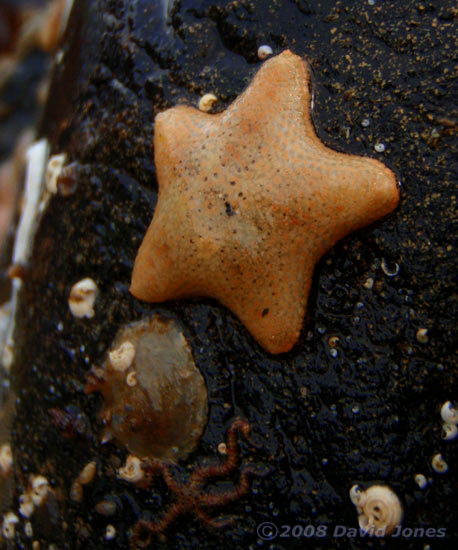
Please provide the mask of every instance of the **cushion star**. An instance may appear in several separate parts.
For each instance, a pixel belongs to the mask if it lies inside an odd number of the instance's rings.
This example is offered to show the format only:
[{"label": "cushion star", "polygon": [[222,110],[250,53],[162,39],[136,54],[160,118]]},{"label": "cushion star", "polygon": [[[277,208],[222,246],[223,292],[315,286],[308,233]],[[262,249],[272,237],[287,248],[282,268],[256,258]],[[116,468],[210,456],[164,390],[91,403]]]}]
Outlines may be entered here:
[{"label": "cushion star", "polygon": [[315,264],[337,241],[352,231],[371,223],[393,210],[399,201],[399,192],[396,177],[384,164],[374,159],[343,154],[326,147],[316,135],[311,118],[311,80],[308,65],[303,59],[287,50],[264,63],[246,90],[221,114],[207,114],[189,106],[176,106],[157,115],[155,121],[154,149],[159,191],[155,213],[136,258],[130,291],[143,301],[158,302],[187,297],[207,296],[215,298],[235,313],[262,347],[274,354],[289,351],[299,338]]}]

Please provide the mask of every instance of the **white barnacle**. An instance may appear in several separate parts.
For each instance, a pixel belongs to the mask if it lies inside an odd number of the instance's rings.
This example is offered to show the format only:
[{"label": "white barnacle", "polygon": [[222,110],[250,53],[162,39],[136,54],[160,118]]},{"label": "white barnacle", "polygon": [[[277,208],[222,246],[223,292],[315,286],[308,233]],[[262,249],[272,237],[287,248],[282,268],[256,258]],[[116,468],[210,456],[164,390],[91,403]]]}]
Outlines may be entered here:
[{"label": "white barnacle", "polygon": [[454,408],[451,401],[446,401],[441,408],[441,416],[443,420],[446,424],[458,424],[458,409]]},{"label": "white barnacle", "polygon": [[35,506],[39,506],[43,503],[47,496],[49,491],[49,482],[44,476],[40,475],[32,476],[31,483],[31,491],[30,493],[32,501]]},{"label": "white barnacle", "polygon": [[198,106],[199,110],[203,111],[204,112],[209,112],[217,101],[218,101],[218,98],[212,93],[208,93],[203,95],[199,101]]},{"label": "white barnacle", "polygon": [[428,482],[426,478],[423,474],[416,474],[414,478],[415,482],[418,486],[420,489],[424,489],[427,487],[428,483]]},{"label": "white barnacle", "polygon": [[70,310],[74,317],[81,318],[86,317],[91,319],[94,315],[94,305],[98,292],[98,288],[94,280],[90,278],[85,278],[74,284],[71,289],[68,302]]},{"label": "white barnacle", "polygon": [[372,535],[381,536],[390,534],[397,526],[401,524],[403,515],[402,507],[398,497],[390,487],[383,485],[372,485],[360,495],[354,487],[353,496],[356,501],[356,504],[352,498],[351,490],[350,497],[356,506],[358,514],[358,522],[361,530]]},{"label": "white barnacle", "polygon": [[127,458],[124,466],[119,469],[117,473],[118,477],[124,480],[129,482],[134,483],[141,481],[144,477],[144,472],[142,468],[142,461],[137,457],[131,454]]},{"label": "white barnacle", "polygon": [[35,507],[32,498],[31,494],[28,492],[19,496],[19,511],[20,515],[26,518],[30,518],[32,516]]},{"label": "white barnacle", "polygon": [[433,456],[431,464],[435,472],[442,474],[447,472],[448,470],[448,466],[446,462],[440,453],[438,453]]},{"label": "white barnacle", "polygon": [[135,346],[129,341],[124,341],[120,346],[108,353],[109,360],[111,365],[114,369],[118,371],[123,372],[132,365],[135,358],[136,352]]},{"label": "white barnacle", "polygon": [[266,59],[273,54],[273,49],[268,45],[262,45],[258,48],[257,53],[257,55],[260,60],[264,60]]},{"label": "white barnacle", "polygon": [[3,519],[2,530],[3,537],[8,540],[12,540],[15,537],[16,525],[19,521],[19,518],[11,511],[4,515]]},{"label": "white barnacle", "polygon": [[66,161],[66,153],[54,155],[49,159],[47,166],[45,176],[46,187],[49,192],[55,194],[57,191],[57,180],[61,172]]}]

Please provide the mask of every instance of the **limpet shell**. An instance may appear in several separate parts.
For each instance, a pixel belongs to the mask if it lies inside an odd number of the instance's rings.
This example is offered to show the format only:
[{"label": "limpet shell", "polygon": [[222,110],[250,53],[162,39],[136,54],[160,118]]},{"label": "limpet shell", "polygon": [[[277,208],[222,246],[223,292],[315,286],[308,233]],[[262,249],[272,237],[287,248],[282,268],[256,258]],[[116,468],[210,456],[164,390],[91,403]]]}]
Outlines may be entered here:
[{"label": "limpet shell", "polygon": [[[102,440],[107,441],[112,436],[127,447],[135,456],[177,460],[185,457],[195,448],[207,422],[207,391],[204,379],[194,362],[190,348],[182,332],[175,321],[157,315],[125,326],[120,329],[108,351],[103,368],[93,368],[89,375],[86,392],[100,391],[105,399],[101,414],[102,420],[107,427]],[[127,361],[122,360],[127,349],[129,357]]]}]

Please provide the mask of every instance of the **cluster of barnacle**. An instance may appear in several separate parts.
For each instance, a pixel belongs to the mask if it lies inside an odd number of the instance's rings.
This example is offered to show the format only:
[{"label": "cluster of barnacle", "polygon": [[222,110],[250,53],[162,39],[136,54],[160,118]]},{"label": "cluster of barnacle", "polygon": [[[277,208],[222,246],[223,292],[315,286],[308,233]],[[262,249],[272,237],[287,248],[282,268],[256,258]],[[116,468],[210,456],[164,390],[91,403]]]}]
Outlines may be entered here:
[{"label": "cluster of barnacle", "polygon": [[14,511],[9,511],[4,515],[2,525],[2,535],[7,540],[12,540],[15,538],[16,528],[20,521],[20,517],[25,520],[24,531],[25,535],[30,538],[33,536],[33,528],[30,520],[35,510],[41,507],[47,502],[54,497],[54,493],[50,486],[49,481],[42,475],[34,475],[30,476],[27,490],[19,496],[19,506],[18,510],[19,516]]},{"label": "cluster of barnacle", "polygon": [[[124,466],[118,470],[118,478],[145,488],[149,486],[153,477],[161,475],[175,497],[169,510],[156,526],[152,523],[143,525],[142,529],[160,535],[176,516],[184,512],[194,512],[204,523],[217,524],[202,509],[222,505],[243,495],[249,488],[248,481],[251,471],[241,468],[239,484],[228,490],[207,493],[203,486],[211,477],[231,474],[238,467],[239,457],[236,437],[238,433],[247,438],[248,425],[239,419],[235,420],[229,429],[225,460],[216,466],[197,466],[187,482],[181,485],[174,480],[168,466],[185,458],[195,449],[207,422],[208,404],[207,388],[203,376],[195,365],[189,345],[175,321],[157,315],[123,326],[118,332],[101,367],[93,366],[87,376],[86,393],[98,391],[103,394],[103,404],[99,416],[105,427],[101,442],[113,439],[125,446],[130,453]],[[12,510],[3,516],[2,531],[4,539],[14,540],[20,518],[26,518],[25,532],[27,536],[33,536],[33,528],[29,520],[37,507],[54,494],[44,476],[34,476],[30,481],[29,488],[20,496],[17,514]],[[51,157],[47,163],[45,172],[44,206],[53,194],[68,195],[76,189],[79,170],[75,163],[67,164],[67,156],[63,153]],[[96,317],[97,301],[100,291],[95,280],[85,276],[71,287],[68,297],[68,308],[75,319],[90,320]],[[64,438],[88,437],[87,419],[72,404],[67,409],[51,408],[49,412],[55,426]],[[97,472],[97,463],[90,460],[71,483],[68,494],[73,502],[80,503],[84,496],[84,487],[93,481]],[[10,444],[0,446],[0,478],[10,474],[13,459]],[[107,524],[106,539],[111,541],[116,535],[116,528]],[[113,502],[107,504],[99,503],[98,508],[104,514]]]}]

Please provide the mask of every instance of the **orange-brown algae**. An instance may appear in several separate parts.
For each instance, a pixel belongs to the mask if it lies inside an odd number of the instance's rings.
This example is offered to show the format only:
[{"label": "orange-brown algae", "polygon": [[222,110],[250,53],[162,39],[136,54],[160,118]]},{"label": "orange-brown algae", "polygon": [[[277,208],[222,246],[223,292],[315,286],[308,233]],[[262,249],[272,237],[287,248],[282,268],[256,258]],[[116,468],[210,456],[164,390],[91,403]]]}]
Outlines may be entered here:
[{"label": "orange-brown algae", "polygon": [[182,332],[175,322],[158,315],[121,327],[108,352],[103,368],[93,367],[89,373],[86,389],[87,394],[98,390],[103,394],[104,402],[100,415],[106,427],[102,438],[105,442],[112,437],[125,445],[132,454],[139,457],[176,460],[186,457],[195,447],[207,423],[207,391],[204,379],[194,362],[190,348]]}]

